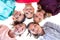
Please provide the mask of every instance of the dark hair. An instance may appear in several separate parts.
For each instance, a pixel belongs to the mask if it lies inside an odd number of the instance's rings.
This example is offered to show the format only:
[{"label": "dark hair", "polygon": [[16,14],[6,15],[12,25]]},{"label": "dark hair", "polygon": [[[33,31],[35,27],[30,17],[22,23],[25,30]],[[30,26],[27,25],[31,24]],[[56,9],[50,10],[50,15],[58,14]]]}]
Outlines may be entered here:
[{"label": "dark hair", "polygon": [[[15,22],[12,24],[14,26],[20,24],[25,24],[23,23],[17,21],[13,21]],[[27,25],[25,25],[25,26],[26,26]]]},{"label": "dark hair", "polygon": [[[43,9],[42,8],[40,4],[36,4],[39,6],[37,8],[37,12],[39,12]],[[41,7],[41,8],[40,9],[40,7]]]},{"label": "dark hair", "polygon": [[46,12],[53,13],[52,10],[48,9],[46,9],[44,5],[42,5],[43,0],[40,0],[37,4],[42,6],[42,9],[46,11]]},{"label": "dark hair", "polygon": [[15,26],[16,25],[21,23],[17,21],[16,21],[14,21],[13,25]]},{"label": "dark hair", "polygon": [[26,16],[24,14],[24,17],[22,21],[21,22],[21,23],[25,21]]},{"label": "dark hair", "polygon": [[[45,34],[44,30],[42,29],[43,32],[40,34],[33,34],[31,33],[29,29],[28,28],[28,32],[27,37],[30,33],[30,38],[32,34],[33,35],[35,39],[36,37],[36,39],[39,38],[39,36],[41,36]],[[27,29],[30,25],[31,24],[35,24],[40,25],[38,23],[32,22],[28,24],[27,27]]]},{"label": "dark hair", "polygon": [[35,39],[36,38],[37,39],[40,35],[37,34],[32,34],[29,29],[28,32],[27,37],[30,33],[30,37],[33,35]]}]

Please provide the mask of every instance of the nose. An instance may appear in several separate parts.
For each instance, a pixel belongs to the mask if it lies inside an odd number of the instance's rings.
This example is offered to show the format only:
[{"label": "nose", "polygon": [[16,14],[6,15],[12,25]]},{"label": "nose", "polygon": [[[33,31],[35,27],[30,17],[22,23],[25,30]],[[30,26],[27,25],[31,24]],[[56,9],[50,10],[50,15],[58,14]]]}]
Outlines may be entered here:
[{"label": "nose", "polygon": [[37,33],[37,29],[32,29],[33,32]]},{"label": "nose", "polygon": [[28,12],[30,12],[29,10]]},{"label": "nose", "polygon": [[38,32],[37,28],[33,31]]},{"label": "nose", "polygon": [[22,32],[23,30],[23,28],[19,28],[18,32]]}]

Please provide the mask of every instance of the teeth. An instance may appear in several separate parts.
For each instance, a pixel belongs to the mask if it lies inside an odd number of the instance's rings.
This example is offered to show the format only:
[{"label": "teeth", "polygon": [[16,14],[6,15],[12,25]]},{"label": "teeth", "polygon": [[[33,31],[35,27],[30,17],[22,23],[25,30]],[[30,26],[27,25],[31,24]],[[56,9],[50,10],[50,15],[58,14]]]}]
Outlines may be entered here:
[{"label": "teeth", "polygon": [[23,34],[25,30],[25,29],[21,32],[18,32],[18,31],[14,33],[17,35]]}]

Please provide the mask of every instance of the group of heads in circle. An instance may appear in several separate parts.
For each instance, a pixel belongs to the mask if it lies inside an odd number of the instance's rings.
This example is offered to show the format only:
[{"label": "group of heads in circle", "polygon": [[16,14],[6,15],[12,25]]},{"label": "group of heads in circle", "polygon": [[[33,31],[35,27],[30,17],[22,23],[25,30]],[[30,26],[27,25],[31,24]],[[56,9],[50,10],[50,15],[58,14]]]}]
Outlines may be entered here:
[{"label": "group of heads in circle", "polygon": [[[24,13],[19,12],[21,11],[17,11],[15,10],[12,18],[13,18],[14,23],[13,24],[14,31],[12,32],[10,29],[9,34],[12,38],[13,37],[15,36],[10,34],[20,35],[18,36],[20,36],[24,33],[26,29],[28,29],[28,33],[27,36],[30,32],[31,35],[29,36],[34,35],[35,38],[39,38],[37,37],[44,35],[45,33],[43,29],[39,24],[39,22],[41,22],[45,17],[45,11],[41,9],[41,7],[42,6],[38,5],[36,13],[34,13],[34,9],[32,5],[28,5],[28,3],[23,10]],[[23,23],[25,20],[25,18],[30,19],[32,19],[32,17],[34,22],[30,22],[27,26],[25,23]]]},{"label": "group of heads in circle", "polygon": [[[36,13],[34,13],[34,9],[32,5],[30,4],[26,4],[24,10],[23,8],[23,13],[22,13],[19,11],[15,11],[13,15],[13,19],[14,21],[13,25],[15,29],[17,35],[18,33],[21,37],[21,33],[22,35],[23,33],[27,28],[28,30],[28,35],[29,33],[34,35],[34,37],[37,37],[41,35],[45,34],[43,30],[40,26],[39,23],[45,18],[47,17],[45,16],[51,16],[51,14],[47,15],[48,14],[44,14],[46,13],[41,7],[41,5],[38,5]],[[34,18],[33,19],[33,22],[32,22],[27,25],[24,23],[23,23],[25,20],[25,18],[30,19]]]}]

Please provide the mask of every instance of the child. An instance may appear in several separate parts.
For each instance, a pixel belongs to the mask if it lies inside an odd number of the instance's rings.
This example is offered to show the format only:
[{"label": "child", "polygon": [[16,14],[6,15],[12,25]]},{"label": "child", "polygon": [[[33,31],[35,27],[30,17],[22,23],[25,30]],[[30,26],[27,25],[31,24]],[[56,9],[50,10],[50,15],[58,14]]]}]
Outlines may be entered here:
[{"label": "child", "polygon": [[21,23],[25,21],[25,15],[19,11],[15,11],[13,15],[13,17],[12,17],[14,22],[20,22]]},{"label": "child", "polygon": [[23,9],[24,15],[25,13],[26,18],[31,19],[32,18],[34,13],[34,9],[32,5],[30,4],[26,4],[25,8]]},{"label": "child", "polygon": [[[37,38],[42,35],[44,34],[43,28],[42,30],[40,26],[38,23],[32,22],[27,25],[28,31],[28,35],[30,32],[30,35],[32,35],[36,38]],[[40,34],[39,35],[39,33],[40,33]]]},{"label": "child", "polygon": [[24,32],[26,29],[26,25],[23,23],[15,23],[13,24],[14,32],[15,34],[19,36],[21,36]]},{"label": "child", "polygon": [[[43,26],[42,28],[39,24],[33,22],[29,24],[28,25],[28,33],[29,33],[35,37],[36,38],[38,38],[38,40],[49,40],[47,39],[52,40],[60,40],[60,35],[59,37],[60,33],[60,30],[59,32],[60,27],[59,25],[54,24],[50,22],[46,22]],[[59,29],[57,28],[58,26],[59,28]]]},{"label": "child", "polygon": [[36,14],[35,13],[33,18],[34,22],[38,23],[42,21],[44,18],[45,11],[44,10],[40,10],[42,11],[38,11]]}]

